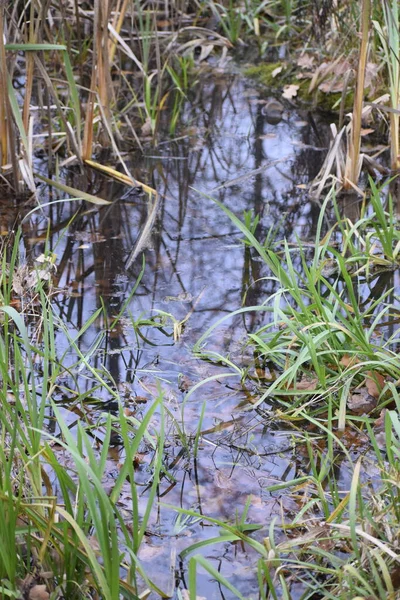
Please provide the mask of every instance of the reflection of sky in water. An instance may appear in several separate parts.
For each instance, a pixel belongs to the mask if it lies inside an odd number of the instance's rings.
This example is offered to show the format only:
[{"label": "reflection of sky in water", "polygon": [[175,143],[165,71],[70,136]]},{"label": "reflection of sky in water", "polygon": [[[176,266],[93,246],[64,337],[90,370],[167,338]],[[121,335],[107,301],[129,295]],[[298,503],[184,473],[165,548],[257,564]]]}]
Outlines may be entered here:
[{"label": "reflection of sky in water", "polygon": [[[191,188],[207,193],[225,184],[212,194],[241,218],[244,210],[252,209],[262,218],[258,233],[262,241],[271,225],[276,227],[278,236],[295,240],[295,233],[306,239],[314,234],[319,207],[309,202],[300,184],[308,183],[318,172],[325,153],[299,145],[327,147],[326,129],[305,112],[300,113],[288,107],[278,125],[269,125],[261,113],[263,92],[252,91],[239,79],[230,76],[213,78],[198,83],[193,92],[196,101],[185,108],[184,119],[188,126],[177,141],[161,143],[157,149],[148,148],[149,158],[139,161],[132,156],[130,167],[138,179],[156,187],[163,198],[150,245],[145,251],[146,267],[142,281],[128,309],[134,320],[164,311],[181,321],[191,312],[179,342],[149,326],[140,331],[147,341],[136,337],[129,321],[107,336],[105,346],[90,359],[95,368],[104,364],[117,384],[124,384],[128,403],[134,395],[147,396],[156,392],[156,377],[161,375],[166,407],[179,420],[185,394],[178,388],[178,374],[184,374],[192,384],[227,370],[193,359],[191,349],[195,341],[218,319],[241,306],[242,296],[252,282],[269,274],[240,241],[243,237],[216,204]],[[220,422],[234,420],[222,433],[209,433],[201,445],[196,469],[179,462],[170,470],[178,481],[161,500],[203,510],[204,514],[229,519],[235,510],[241,511],[249,493],[255,498],[248,517],[264,523],[281,507],[263,491],[267,485],[296,475],[290,444],[286,436],[270,430],[262,413],[245,413],[242,418],[236,407],[244,399],[237,378],[228,378],[200,387],[186,404],[184,415],[186,433],[196,433],[202,402],[208,403],[202,429],[211,429]],[[147,208],[145,195],[121,197],[127,192],[119,186],[107,184],[91,172],[88,177],[74,174],[66,183],[113,200],[113,206],[99,210],[88,205],[82,208],[66,234],[64,230],[76,210],[76,203],[58,204],[47,212],[53,222],[50,247],[56,250],[60,289],[66,290],[55,297],[61,319],[71,333],[76,333],[100,306],[103,299],[109,319],[119,312],[140,271],[141,257],[126,271],[124,263],[146,218]],[[260,325],[260,315],[235,316],[213,332],[208,347],[224,355],[232,351],[242,363],[240,342],[246,332]],[[23,244],[39,255],[45,247],[37,238],[46,235],[47,221],[38,211],[25,226]],[[274,290],[275,283],[267,281],[250,287],[246,301],[249,306],[261,302]],[[101,316],[79,341],[81,351],[87,351],[105,324]],[[161,509],[161,522],[151,522],[155,530],[168,528],[174,517],[169,510]],[[211,528],[194,526],[189,529],[194,539],[211,536]],[[79,377],[80,391],[91,390],[93,379],[84,370]],[[168,447],[168,463],[172,463],[180,451],[179,439]],[[251,177],[228,183],[277,160],[281,161]],[[212,585],[206,598],[221,597]],[[161,125],[168,127],[168,117],[165,113]],[[278,449],[284,450],[283,455],[270,454]],[[161,494],[169,485],[162,482]],[[73,387],[72,380],[64,382]]]},{"label": "reflection of sky in water", "polygon": [[[206,192],[227,184],[213,194],[241,218],[244,210],[252,209],[261,216],[260,239],[271,225],[277,226],[279,235],[292,237],[293,230],[306,236],[314,230],[317,209],[306,200],[303,191],[296,186],[309,180],[316,172],[322,153],[293,146],[292,141],[317,146],[320,142],[315,126],[305,125],[306,114],[301,115],[289,109],[285,111],[283,120],[277,125],[268,124],[261,112],[262,104],[256,102],[263,95],[247,89],[243,83],[233,78],[222,78],[220,82],[200,83],[195,91],[199,101],[186,109],[187,133],[176,142],[162,143],[157,151],[149,148],[148,155],[162,154],[162,159],[148,158],[138,166],[133,159],[131,166],[137,178],[154,184],[163,198],[150,248],[146,250],[146,270],[140,287],[130,307],[135,318],[159,310],[171,313],[177,319],[182,319],[193,309],[181,342],[177,344],[150,329],[148,333],[155,342],[167,344],[166,350],[145,345],[141,347],[143,364],[150,362],[155,354],[166,354],[167,361],[180,363],[190,357],[186,350],[213,321],[222,315],[240,307],[242,294],[250,282],[266,274],[259,261],[251,260],[240,240],[242,236],[216,204],[190,188]],[[101,296],[113,315],[118,312],[140,269],[140,256],[129,272],[125,270],[124,261],[146,217],[146,198],[142,196],[117,201],[124,191],[118,186],[107,186],[95,179],[92,192],[113,199],[115,204],[100,211],[90,207],[77,218],[67,234],[62,237],[56,249],[60,277],[59,286],[71,292],[73,297],[58,296],[63,321],[73,329],[82,325],[100,305]],[[229,351],[232,338],[241,337],[243,317],[224,324],[212,342],[222,353]],[[126,380],[126,359],[112,355],[107,365],[117,382]],[[72,204],[55,207],[57,223],[68,221],[73,212]],[[127,329],[124,334],[109,340],[113,349],[135,342]],[[96,332],[93,328],[82,337],[82,349],[89,347]],[[195,299],[192,303],[164,299],[182,294]],[[242,177],[282,158],[283,160],[249,178]],[[251,305],[260,300],[255,287],[250,294]],[[78,177],[74,184],[89,187],[88,182]],[[234,185],[226,185],[234,179],[239,179]],[[34,252],[42,251],[39,244]],[[299,231],[299,221],[304,224]]]}]

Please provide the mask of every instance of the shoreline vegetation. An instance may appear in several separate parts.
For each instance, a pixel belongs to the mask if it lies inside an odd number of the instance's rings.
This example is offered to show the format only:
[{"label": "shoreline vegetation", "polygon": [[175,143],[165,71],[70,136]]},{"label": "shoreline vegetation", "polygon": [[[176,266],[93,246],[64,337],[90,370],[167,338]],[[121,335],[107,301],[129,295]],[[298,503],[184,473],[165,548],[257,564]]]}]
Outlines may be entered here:
[{"label": "shoreline vegetation", "polygon": [[[399,275],[400,251],[399,196],[400,34],[397,2],[364,0],[340,5],[330,0],[308,4],[291,0],[264,2],[252,0],[141,2],[134,0],[0,1],[0,150],[2,194],[16,215],[12,230],[3,235],[0,282],[0,372],[1,376],[0,447],[0,597],[29,600],[174,598],[183,600],[207,597],[205,578],[221,598],[394,600],[400,597],[400,446]],[[258,306],[244,306],[214,322],[192,348],[194,357],[219,370],[195,385],[182,381],[181,421],[173,415],[160,380],[151,403],[138,412],[126,405],[122,391],[96,353],[114,333],[129,324],[139,341],[146,341],[145,327],[168,334],[171,344],[178,343],[197,302],[180,321],[167,311],[137,316],[130,311],[146,269],[147,237],[155,222],[161,197],[153,182],[134,178],[128,155],[158,148],[165,138],[185,135],[184,109],[203,74],[228,68],[236,56],[244,76],[256,78],[268,91],[276,122],[296,105],[330,112],[332,141],[322,168],[307,190],[321,211],[312,244],[278,239],[273,229],[261,240],[259,216],[248,210],[242,216],[215,198],[201,196],[203,203],[215,204],[240,234],[245,251],[257,258],[278,290]],[[159,492],[161,484],[175,485],[168,448],[179,443],[180,455],[195,472],[203,454],[205,401],[198,421],[187,431],[184,417],[194,393],[212,381],[233,377],[251,398],[246,409],[264,417],[266,426],[287,432],[297,462],[286,479],[264,486],[264,493],[281,505],[280,517],[255,523],[248,517],[253,498],[249,497],[242,512],[226,498],[230,518],[207,515],[193,507],[169,506]],[[148,201],[148,217],[125,268],[138,267],[136,282],[114,315],[102,300],[89,319],[71,331],[57,307],[57,254],[46,237],[40,257],[23,256],[24,236],[31,215],[71,202],[80,212],[106,211],[111,204],[107,194],[67,181],[70,172],[77,176],[94,172]],[[215,347],[219,327],[238,315],[252,312],[266,315],[261,326],[249,332],[243,344],[253,360],[245,366]],[[140,558],[153,517],[162,506],[174,515],[171,532],[158,534],[171,547],[168,584],[157,583],[158,557],[146,563]],[[215,547],[233,548],[244,555],[246,577],[225,575],[208,556]],[[84,407],[105,393],[113,405],[92,420]],[[109,456],[118,447],[118,467],[111,486],[104,488]],[[56,396],[60,389],[72,401],[73,427]],[[191,525],[213,528],[211,536],[191,542]],[[60,236],[68,236],[76,217],[59,225]],[[93,326],[97,333],[89,349],[82,341]],[[347,204],[357,205],[356,219],[346,213]],[[92,381],[89,391],[81,385],[81,376]]]}]

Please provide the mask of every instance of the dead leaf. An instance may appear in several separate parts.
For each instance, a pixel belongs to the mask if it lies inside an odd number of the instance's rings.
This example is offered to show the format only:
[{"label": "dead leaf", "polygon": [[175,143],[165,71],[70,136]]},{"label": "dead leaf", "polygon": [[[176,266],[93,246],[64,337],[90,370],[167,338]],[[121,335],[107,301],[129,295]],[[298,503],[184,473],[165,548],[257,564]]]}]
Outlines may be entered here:
[{"label": "dead leaf", "polygon": [[359,363],[359,362],[358,358],[354,355],[345,354],[341,359],[339,362],[339,364],[345,367],[350,367],[354,365]]},{"label": "dead leaf", "polygon": [[283,90],[282,97],[289,100],[297,96],[297,92],[298,92],[300,85],[291,84],[289,85],[285,85]]},{"label": "dead leaf", "polygon": [[365,73],[365,79],[364,86],[365,88],[369,87],[378,74],[380,67],[379,65],[374,63],[368,62],[366,66]]},{"label": "dead leaf", "polygon": [[349,61],[346,60],[340,61],[335,60],[332,64],[331,62],[332,69],[332,73],[335,75],[345,75],[351,68],[352,70],[352,66]]},{"label": "dead leaf", "polygon": [[150,136],[152,133],[152,125],[151,120],[148,116],[145,121],[141,128],[141,135],[145,137],[148,136]]},{"label": "dead leaf", "polygon": [[16,294],[21,296],[36,285],[38,281],[37,275],[35,271],[30,271],[26,264],[17,268],[13,276],[13,290]]},{"label": "dead leaf", "polygon": [[314,56],[311,56],[307,53],[303,54],[305,55],[300,56],[297,62],[297,66],[298,66],[305,69],[306,68],[311,68],[314,62],[315,58]]},{"label": "dead leaf", "polygon": [[283,68],[283,66],[278,66],[280,67],[275,68],[271,73],[272,78],[275,78],[278,74],[282,72]]},{"label": "dead leaf", "polygon": [[367,375],[365,382],[368,392],[373,398],[378,399],[385,384],[385,379],[382,374],[375,371],[369,371],[365,374]]},{"label": "dead leaf", "polygon": [[313,391],[318,388],[318,383],[319,383],[317,378],[313,378],[303,377],[300,381],[296,383],[296,389],[299,390],[306,390]]},{"label": "dead leaf", "polygon": [[367,387],[362,387],[357,390],[348,398],[347,403],[349,410],[355,414],[360,415],[371,412],[375,408],[377,404],[376,398],[369,394]]},{"label": "dead leaf", "polygon": [[137,452],[133,460],[134,466],[135,468],[139,468],[140,464],[144,463],[145,462],[147,457],[146,454]]},{"label": "dead leaf", "polygon": [[231,481],[229,476],[224,473],[221,469],[217,469],[219,470],[215,471],[214,478],[214,482],[217,487],[223,489],[227,490],[231,489],[232,485]]},{"label": "dead leaf", "polygon": [[302,72],[298,72],[296,75],[296,79],[300,80],[307,79],[312,79],[313,77],[313,72],[309,71],[306,71]]},{"label": "dead leaf", "polygon": [[385,422],[385,415],[387,411],[387,409],[383,409],[380,413],[380,415],[378,419],[374,422],[374,429],[377,430],[384,430]]},{"label": "dead leaf", "polygon": [[360,134],[361,136],[365,136],[369,134],[374,132],[376,130],[369,128],[367,129],[362,129],[360,130]]},{"label": "dead leaf", "polygon": [[136,403],[143,404],[148,402],[149,400],[149,398],[145,396],[135,396],[134,400]]},{"label": "dead leaf", "polygon": [[180,391],[183,392],[187,392],[193,385],[193,383],[189,377],[183,374],[182,373],[178,379],[178,386]]},{"label": "dead leaf", "polygon": [[165,547],[161,545],[159,546],[152,545],[149,543],[145,543],[140,546],[139,557],[140,560],[147,561],[152,560],[163,554],[165,551]]},{"label": "dead leaf", "polygon": [[331,79],[325,82],[321,83],[318,87],[318,89],[324,93],[336,93],[343,92],[344,88],[344,79],[340,78],[341,79]]},{"label": "dead leaf", "polygon": [[49,593],[47,592],[46,585],[35,585],[30,589],[29,593],[29,597],[28,595],[29,600],[48,600],[50,597]]}]

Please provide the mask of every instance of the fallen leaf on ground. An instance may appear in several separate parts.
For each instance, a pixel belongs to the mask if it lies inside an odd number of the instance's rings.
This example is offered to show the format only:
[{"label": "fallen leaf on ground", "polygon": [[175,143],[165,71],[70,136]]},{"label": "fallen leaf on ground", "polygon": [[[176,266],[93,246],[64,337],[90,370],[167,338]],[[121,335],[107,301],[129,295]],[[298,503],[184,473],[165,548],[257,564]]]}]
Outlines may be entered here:
[{"label": "fallen leaf on ground", "polygon": [[314,56],[311,56],[307,53],[306,53],[300,57],[299,58],[296,65],[302,68],[311,68],[314,62],[315,58]]},{"label": "fallen leaf on ground", "polygon": [[324,93],[336,93],[343,92],[345,83],[344,80],[340,79],[332,79],[325,82],[322,82],[318,87],[318,89]]},{"label": "fallen leaf on ground", "polygon": [[274,78],[280,73],[282,72],[283,68],[283,66],[280,66],[276,68],[271,72],[271,76]]},{"label": "fallen leaf on ground", "polygon": [[296,383],[296,389],[299,390],[308,390],[313,391],[318,388],[318,383],[319,383],[317,378],[311,378],[303,377],[300,381]]},{"label": "fallen leaf on ground", "polygon": [[151,135],[152,131],[152,126],[151,119],[147,117],[144,123],[141,128],[141,135],[143,136],[147,136]]},{"label": "fallen leaf on ground", "polygon": [[366,66],[365,73],[365,78],[364,87],[366,88],[370,86],[373,80],[377,77],[380,67],[380,65],[374,63],[368,62]]},{"label": "fallen leaf on ground", "polygon": [[48,600],[50,597],[49,593],[47,592],[46,585],[35,585],[30,589],[29,594],[29,600]]},{"label": "fallen leaf on ground", "polygon": [[385,379],[382,374],[375,371],[369,371],[365,374],[367,375],[365,382],[369,394],[376,399],[378,399],[385,384]]},{"label": "fallen leaf on ground", "polygon": [[345,367],[349,367],[354,365],[358,363],[359,359],[354,355],[345,354],[341,359],[339,362],[339,364]]},{"label": "fallen leaf on ground", "polygon": [[286,99],[291,99],[297,96],[297,92],[298,92],[300,85],[291,84],[289,85],[285,85],[283,91],[282,96]]},{"label": "fallen leaf on ground", "polygon": [[376,406],[377,402],[376,398],[369,394],[367,387],[362,387],[357,390],[348,398],[347,403],[349,410],[358,415],[371,412]]},{"label": "fallen leaf on ground", "polygon": [[383,409],[380,413],[380,415],[378,419],[374,422],[374,429],[377,430],[382,430],[384,429],[385,421],[385,415],[387,411],[387,409]]}]

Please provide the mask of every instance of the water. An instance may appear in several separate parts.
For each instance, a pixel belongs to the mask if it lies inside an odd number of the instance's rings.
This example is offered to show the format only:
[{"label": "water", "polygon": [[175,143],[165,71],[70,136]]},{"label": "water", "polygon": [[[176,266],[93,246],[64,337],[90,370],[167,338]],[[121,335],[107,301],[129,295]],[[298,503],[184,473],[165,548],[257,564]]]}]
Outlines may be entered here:
[{"label": "water", "polygon": [[[156,188],[161,200],[151,234],[128,270],[125,263],[145,224],[149,208],[146,195],[114,183],[93,172],[65,172],[66,183],[113,201],[109,207],[82,206],[77,213],[77,203],[62,203],[35,213],[23,222],[22,248],[30,260],[44,251],[49,230],[48,246],[57,256],[53,304],[72,337],[76,335],[98,308],[105,307],[101,314],[79,339],[79,349],[86,354],[91,348],[90,364],[98,369],[104,364],[131,414],[140,417],[162,388],[168,413],[165,463],[171,476],[162,478],[158,500],[228,521],[241,514],[250,495],[248,520],[268,527],[272,516],[299,510],[292,499],[264,491],[268,485],[294,477],[303,459],[295,453],[291,434],[277,430],[263,410],[251,410],[252,386],[244,390],[237,376],[214,378],[229,371],[226,367],[212,365],[193,357],[192,347],[209,326],[241,306],[244,295],[247,306],[261,303],[276,287],[261,263],[242,242],[242,235],[210,197],[216,198],[241,218],[245,209],[261,216],[257,235],[262,241],[273,226],[279,238],[313,240],[320,207],[308,199],[305,186],[319,172],[329,141],[329,129],[320,117],[287,105],[281,122],[270,125],[261,111],[268,95],[238,75],[213,71],[201,78],[184,107],[183,126],[174,140],[167,136],[169,113],[162,114],[160,142],[156,148],[145,146],[145,158],[127,154],[125,158],[135,177]],[[186,586],[184,563],[179,560],[179,551],[192,543],[218,535],[218,529],[205,521],[189,521],[183,529],[176,526],[177,513],[164,506],[154,510],[140,556],[161,588],[173,593],[176,575],[182,589]],[[67,372],[53,398],[63,406],[63,415],[72,428],[83,417],[94,426],[102,411],[115,411],[116,404],[111,392],[97,390],[89,369],[74,373],[81,393],[88,393],[85,406],[75,406],[74,380]],[[238,544],[225,543],[201,550],[206,557],[247,596],[256,595],[255,559]],[[243,343],[246,333],[255,329],[264,321],[261,313],[227,319],[211,334],[207,348],[229,357],[242,367],[252,359]],[[187,457],[172,419],[177,419],[184,436],[195,436],[204,402],[205,410],[197,461]],[[144,276],[121,324],[101,338],[110,320],[120,312],[142,268],[143,253],[146,261]],[[143,486],[143,505],[146,499],[152,453],[144,447],[138,466],[138,480]],[[199,571],[199,592],[208,599],[226,597],[208,574]],[[117,438],[108,462],[106,487],[112,487],[120,459]],[[128,483],[120,506],[125,512],[128,524],[131,517]],[[187,390],[209,377],[215,377],[187,397]],[[60,357],[66,349],[64,336],[59,337],[57,350]],[[157,328],[147,320],[164,318],[165,324]],[[16,217],[7,209],[4,213],[11,227]],[[68,351],[66,362],[73,368],[75,357]],[[101,442],[102,432],[94,427],[94,439]],[[157,560],[157,573],[151,571],[152,561]]]}]

